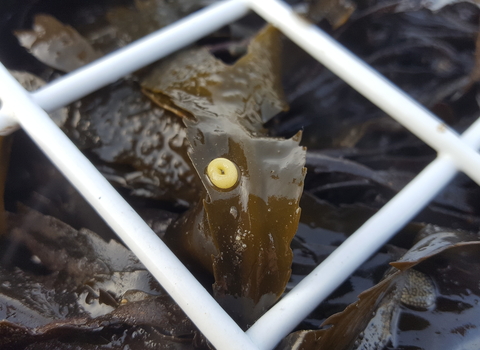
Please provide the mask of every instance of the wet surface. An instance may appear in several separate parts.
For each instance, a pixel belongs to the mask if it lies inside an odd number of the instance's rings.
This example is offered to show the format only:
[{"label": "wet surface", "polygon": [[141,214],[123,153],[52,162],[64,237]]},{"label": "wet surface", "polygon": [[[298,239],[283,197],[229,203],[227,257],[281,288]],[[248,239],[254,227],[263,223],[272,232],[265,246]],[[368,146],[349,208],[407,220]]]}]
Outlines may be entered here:
[{"label": "wet surface", "polygon": [[[479,275],[476,267],[478,251],[480,247],[480,237],[458,231],[445,232],[439,228],[428,227],[419,233],[424,236],[416,245],[391,266],[398,266],[402,269],[391,268],[379,283],[363,292],[359,296],[359,300],[351,304],[343,311],[333,315],[323,322],[322,330],[300,331],[292,334],[284,340],[278,349],[290,349],[294,345],[303,349],[316,349],[325,347],[329,349],[404,349],[473,348],[478,345],[478,322],[475,316],[480,294],[478,289]],[[424,249],[426,246],[439,247],[443,248]],[[408,261],[408,265],[401,263]]]},{"label": "wet surface", "polygon": [[[281,91],[275,78],[276,63],[275,48],[279,41],[278,33],[271,26],[261,32],[250,44],[248,54],[229,67],[204,52],[182,53],[172,58],[176,68],[171,68],[172,62],[168,61],[154,71],[153,75],[142,84],[155,93],[166,97],[165,101],[180,114],[185,110],[184,120],[191,148],[189,156],[202,183],[203,198],[167,232],[166,241],[181,256],[194,265],[200,264],[204,269],[213,273],[215,281],[213,287],[214,295],[242,326],[251,324],[273,304],[282,293],[289,278],[292,255],[290,246],[300,215],[299,202],[303,187],[305,173],[304,164],[305,150],[299,144],[301,134],[287,140],[266,137],[262,126],[263,121],[283,107]],[[238,168],[239,176],[236,186],[223,190],[212,184],[206,172],[207,166],[212,160],[220,157],[228,159]],[[159,82],[155,87],[151,82],[151,78]],[[202,62],[195,65],[191,62]]]},{"label": "wet surface", "polygon": [[[247,327],[316,266],[403,187],[436,156],[434,152],[271,28],[256,36],[262,22],[252,14],[168,58],[88,96],[62,111],[65,131],[157,233],[176,251],[210,292],[243,327]],[[2,139],[3,165],[10,155],[7,180],[0,179],[5,189],[6,223],[0,246],[0,347],[7,349],[178,349],[209,348],[207,342],[151,276],[68,183],[20,132],[15,134],[11,153]],[[480,224],[479,187],[463,175],[459,175],[431,204],[347,280],[282,342],[280,349],[476,349],[480,346],[477,315],[479,294],[478,228]],[[301,14],[309,18],[439,116],[445,123],[461,133],[478,115],[478,7],[467,2],[440,7],[438,3],[366,1],[345,2],[290,1]],[[0,5],[0,59],[31,89],[89,61],[68,59],[73,51],[56,39],[68,34],[73,47],[83,47],[101,55],[118,48],[197,9],[199,2],[147,0],[91,3],[25,0],[21,7],[8,0]],[[211,160],[221,157],[232,160],[239,175],[235,185],[222,189],[212,183],[206,170]],[[40,50],[34,44],[27,52],[16,39],[14,31],[32,39],[43,20],[50,32],[36,38],[35,43],[52,47]]]}]

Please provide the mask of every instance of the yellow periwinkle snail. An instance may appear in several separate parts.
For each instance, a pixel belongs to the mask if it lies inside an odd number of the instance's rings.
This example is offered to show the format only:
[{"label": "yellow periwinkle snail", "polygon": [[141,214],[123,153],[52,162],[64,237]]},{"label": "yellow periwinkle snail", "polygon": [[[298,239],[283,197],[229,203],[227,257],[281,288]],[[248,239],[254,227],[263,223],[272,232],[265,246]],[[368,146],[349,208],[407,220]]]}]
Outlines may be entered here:
[{"label": "yellow periwinkle snail", "polygon": [[221,189],[227,190],[231,188],[237,183],[239,175],[238,170],[235,164],[231,161],[225,158],[216,158],[210,162],[207,168],[207,175],[210,180],[212,184]]}]

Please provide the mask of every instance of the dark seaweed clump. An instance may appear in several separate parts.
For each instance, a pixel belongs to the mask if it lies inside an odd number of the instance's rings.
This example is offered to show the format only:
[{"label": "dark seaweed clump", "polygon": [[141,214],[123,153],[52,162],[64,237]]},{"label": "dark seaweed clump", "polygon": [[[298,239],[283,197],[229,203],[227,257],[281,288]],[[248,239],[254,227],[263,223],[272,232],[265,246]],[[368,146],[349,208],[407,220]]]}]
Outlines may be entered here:
[{"label": "dark seaweed clump", "polygon": [[[161,237],[181,253],[189,243],[179,243],[171,235],[176,232],[185,233],[193,224],[222,220],[222,230],[201,231],[199,235],[204,245],[192,263],[192,270],[245,329],[283,293],[293,287],[435,158],[435,152],[319,64],[286,38],[281,37],[283,52],[263,44],[262,60],[249,61],[249,46],[265,23],[253,14],[201,40],[187,51],[146,69],[92,94],[62,111],[63,129]],[[21,131],[1,140],[0,186],[5,195],[0,228],[0,349],[146,349],[186,349],[211,347],[196,328],[90,207]],[[407,226],[348,279],[279,345],[279,349],[352,349],[444,349],[478,347],[479,253],[479,187],[461,173]],[[311,1],[288,1],[303,15],[326,31],[432,111],[458,132],[463,132],[478,116],[478,34],[480,9],[473,3],[463,2],[445,5],[407,1]],[[46,82],[198,9],[203,3],[189,0],[86,1],[26,0],[1,2],[0,11],[0,61],[13,71],[29,72]],[[298,182],[291,195],[294,212],[301,206],[301,218],[284,216],[283,226],[299,223],[295,238],[291,226],[281,254],[254,235],[243,236],[245,230],[264,232],[275,227],[276,211],[291,204],[271,201],[277,177],[287,176],[273,173],[264,193],[258,184],[267,169],[281,172],[273,162],[254,169],[253,154],[272,160],[270,148],[279,147],[300,162],[289,172]],[[212,192],[202,171],[204,158],[214,156],[236,156],[241,172],[256,179],[247,185],[251,196],[242,202],[240,196]],[[74,44],[58,47],[59,52],[89,51],[77,62],[69,55],[40,55],[34,44],[29,47],[21,38],[30,35],[34,22],[67,34]],[[188,85],[199,78],[163,80],[165,69],[186,72],[190,59],[210,66],[199,74],[209,89]],[[237,247],[230,253],[240,261],[238,265],[205,258],[205,253],[225,251],[236,238],[227,234],[241,228],[241,239],[253,248]],[[264,221],[233,226],[243,204],[259,211]],[[242,264],[262,257],[255,278],[232,284],[234,273],[251,276]],[[279,258],[278,286],[271,282],[261,285],[274,264],[272,257]],[[247,76],[253,88],[244,90],[241,104],[232,97]],[[262,66],[263,82],[255,86],[256,73],[250,62]],[[232,118],[211,127],[211,113]],[[228,84],[219,89],[207,84],[221,77]],[[34,42],[51,44],[57,39],[46,36]],[[247,153],[245,139],[257,142]],[[303,159],[308,172],[303,182]],[[269,252],[262,256],[253,247]],[[215,199],[203,206],[203,198]]]}]

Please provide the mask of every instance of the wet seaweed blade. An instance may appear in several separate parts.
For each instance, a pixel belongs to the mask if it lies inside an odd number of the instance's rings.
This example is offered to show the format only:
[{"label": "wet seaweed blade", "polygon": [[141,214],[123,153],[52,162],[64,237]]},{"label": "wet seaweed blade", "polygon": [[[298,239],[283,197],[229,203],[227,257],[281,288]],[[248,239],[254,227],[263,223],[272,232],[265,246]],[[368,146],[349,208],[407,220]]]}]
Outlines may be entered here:
[{"label": "wet seaweed blade", "polygon": [[[4,68],[0,67],[0,98],[4,101],[0,112],[0,126],[12,129],[17,120],[78,189],[102,215],[175,299],[213,344],[220,349],[270,349],[347,277],[361,263],[365,260],[432,199],[451,179],[459,167],[480,184],[480,157],[474,149],[480,146],[480,121],[475,122],[461,138],[447,128],[433,115],[314,26],[301,19],[285,4],[277,0],[245,1],[230,0],[213,5],[126,48],[65,77],[29,96],[13,79]],[[311,54],[439,152],[439,157],[341,246],[321,265],[253,326],[245,335],[188,272],[110,185],[36,104],[49,111],[71,102],[149,62],[131,59],[137,53],[134,48],[142,48],[147,52],[155,52],[155,56],[149,56],[152,61],[174,51],[221,26],[241,17],[248,11],[250,7],[289,36]],[[150,47],[156,34],[160,36],[156,47],[161,47],[163,40],[171,42],[164,51]],[[99,68],[109,64],[114,69],[102,72],[102,81],[97,81]],[[199,18],[200,12],[206,16],[204,24]],[[362,242],[363,250],[358,249],[358,242]],[[164,264],[163,257],[173,264]]]}]

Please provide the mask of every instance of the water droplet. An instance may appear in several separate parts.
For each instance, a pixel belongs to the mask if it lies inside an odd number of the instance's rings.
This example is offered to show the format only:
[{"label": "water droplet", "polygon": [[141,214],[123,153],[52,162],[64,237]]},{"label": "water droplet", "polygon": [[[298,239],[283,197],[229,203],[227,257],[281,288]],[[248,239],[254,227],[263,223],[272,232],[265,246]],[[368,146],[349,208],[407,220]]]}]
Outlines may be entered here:
[{"label": "water droplet", "polygon": [[233,205],[230,209],[230,214],[236,219],[238,215],[238,212],[236,207],[234,206]]}]

